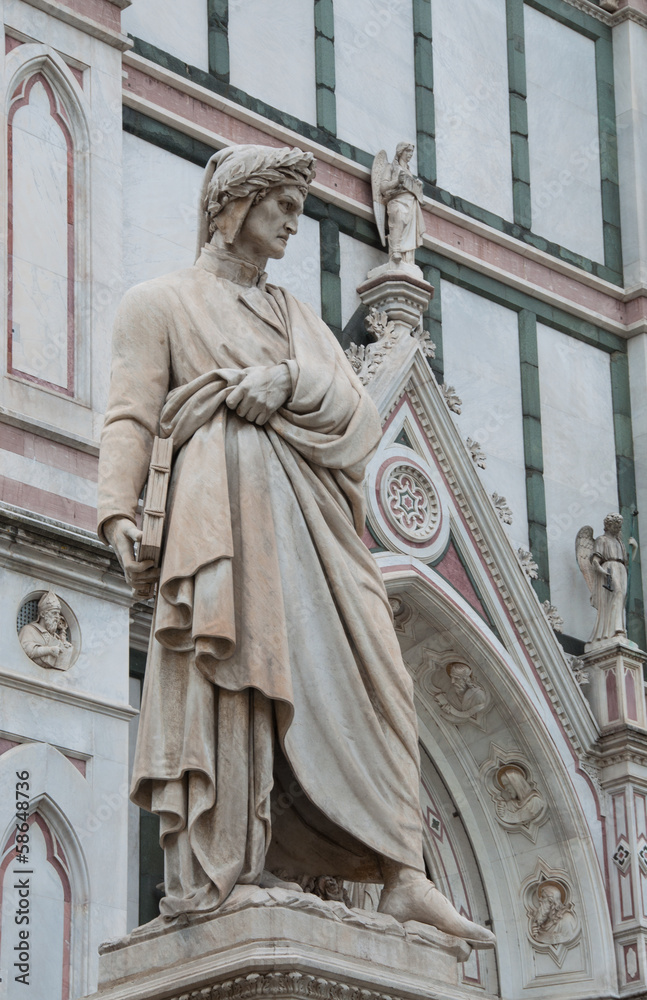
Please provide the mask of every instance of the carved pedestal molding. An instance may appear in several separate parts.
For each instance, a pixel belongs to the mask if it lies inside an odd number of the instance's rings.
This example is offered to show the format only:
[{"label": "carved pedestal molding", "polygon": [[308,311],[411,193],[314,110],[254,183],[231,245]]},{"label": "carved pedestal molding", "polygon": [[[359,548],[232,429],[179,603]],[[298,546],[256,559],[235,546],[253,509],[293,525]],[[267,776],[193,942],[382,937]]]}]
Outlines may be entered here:
[{"label": "carved pedestal molding", "polygon": [[647,655],[637,648],[631,646],[626,642],[610,641],[597,643],[579,658],[582,668],[587,670],[589,681],[587,696],[597,720],[602,730],[615,729],[624,724],[647,729],[643,683],[642,667]]},{"label": "carved pedestal molding", "polygon": [[239,885],[217,916],[207,914],[167,926],[152,922],[123,940],[101,947],[99,1000],[155,1000],[162,996],[171,1000],[249,1000],[253,997],[313,998],[317,1000],[423,1000],[462,1000],[469,995],[458,986],[458,963],[466,959],[471,951],[465,942],[413,921],[404,926],[386,915],[350,909],[340,902],[324,901],[315,896],[278,889],[266,890]]},{"label": "carved pedestal molding", "polygon": [[369,308],[374,307],[387,313],[388,317],[396,324],[396,332],[401,335],[411,332],[417,328],[434,292],[433,286],[425,281],[421,270],[415,265],[402,264],[395,270],[392,265],[387,264],[369,271],[366,281],[358,287],[357,291],[363,303]]}]

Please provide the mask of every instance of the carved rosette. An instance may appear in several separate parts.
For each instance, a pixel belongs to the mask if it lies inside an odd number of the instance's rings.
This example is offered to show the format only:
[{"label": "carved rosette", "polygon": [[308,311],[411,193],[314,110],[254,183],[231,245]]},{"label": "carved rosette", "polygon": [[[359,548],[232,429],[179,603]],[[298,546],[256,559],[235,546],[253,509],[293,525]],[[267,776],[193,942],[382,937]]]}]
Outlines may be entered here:
[{"label": "carved rosette", "polygon": [[398,446],[385,449],[370,466],[366,484],[369,520],[376,536],[388,549],[408,553],[421,559],[438,558],[448,543],[449,520],[444,516],[443,505],[439,491],[434,482],[435,472],[416,452]]}]

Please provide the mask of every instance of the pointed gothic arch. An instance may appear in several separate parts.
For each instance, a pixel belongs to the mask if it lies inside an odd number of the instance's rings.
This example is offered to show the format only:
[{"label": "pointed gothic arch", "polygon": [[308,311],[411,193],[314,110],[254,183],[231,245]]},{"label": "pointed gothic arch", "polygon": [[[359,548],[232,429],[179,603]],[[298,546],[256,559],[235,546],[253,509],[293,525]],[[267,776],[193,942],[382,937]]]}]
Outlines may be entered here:
[{"label": "pointed gothic arch", "polygon": [[47,45],[29,43],[15,47],[6,58],[7,164],[6,361],[8,375],[71,398],[87,399],[87,364],[82,363],[90,345],[89,254],[89,117],[86,99],[76,77],[58,54]]}]

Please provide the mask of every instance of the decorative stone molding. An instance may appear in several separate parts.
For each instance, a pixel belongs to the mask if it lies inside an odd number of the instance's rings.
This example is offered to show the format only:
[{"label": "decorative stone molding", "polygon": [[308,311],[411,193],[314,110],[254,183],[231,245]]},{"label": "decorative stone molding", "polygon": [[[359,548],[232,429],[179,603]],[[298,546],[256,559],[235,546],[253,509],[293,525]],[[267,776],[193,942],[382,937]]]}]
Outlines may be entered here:
[{"label": "decorative stone molding", "polygon": [[491,498],[494,504],[496,510],[502,522],[506,524],[512,524],[513,520],[513,515],[512,511],[508,505],[505,497],[493,491]]},{"label": "decorative stone molding", "polygon": [[479,442],[474,440],[470,436],[466,440],[466,444],[473,460],[476,466],[485,470],[487,464],[486,455],[482,450]]},{"label": "decorative stone molding", "polygon": [[570,665],[575,679],[579,686],[584,686],[590,684],[590,679],[589,672],[583,665],[579,657],[574,655],[569,657]]},{"label": "decorative stone molding", "polygon": [[563,628],[564,622],[555,605],[551,604],[549,600],[546,600],[541,604],[547,619],[555,632],[562,632]]},{"label": "decorative stone molding", "polygon": [[462,401],[456,392],[454,387],[443,382],[440,387],[444,399],[449,409],[453,412],[459,415],[461,414]]},{"label": "decorative stone molding", "polygon": [[421,319],[417,327],[412,332],[412,336],[419,344],[424,357],[431,359],[435,359],[436,344],[431,339],[429,332],[425,330]]},{"label": "decorative stone molding", "polygon": [[295,971],[280,972],[253,973],[197,990],[174,995],[170,1000],[251,1000],[258,997],[301,997],[316,1000],[392,1000],[391,994],[382,993],[354,986],[341,982]]},{"label": "decorative stone molding", "polygon": [[420,469],[408,464],[393,464],[385,473],[382,479],[381,491],[385,513],[397,533],[412,541],[419,543],[427,542],[437,530],[440,519],[440,503],[432,482]]},{"label": "decorative stone molding", "polygon": [[522,568],[529,579],[538,579],[538,565],[534,560],[531,551],[520,547],[517,550],[517,555]]}]

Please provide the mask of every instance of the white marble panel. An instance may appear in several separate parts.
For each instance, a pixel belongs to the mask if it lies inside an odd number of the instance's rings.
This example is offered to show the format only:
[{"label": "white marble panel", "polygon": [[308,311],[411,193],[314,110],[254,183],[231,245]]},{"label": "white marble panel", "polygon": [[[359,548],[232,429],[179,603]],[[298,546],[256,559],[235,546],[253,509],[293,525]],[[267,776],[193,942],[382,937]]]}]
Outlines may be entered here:
[{"label": "white marble panel", "polygon": [[[398,141],[408,140],[415,143],[416,134],[412,7],[410,0],[338,0],[335,4],[335,46],[337,130],[341,138],[371,153],[377,153],[383,146],[391,159]],[[415,173],[415,157],[411,167]]]},{"label": "white marble panel", "polygon": [[209,69],[208,57],[207,0],[183,0],[179,3],[175,0],[136,0],[133,4],[122,11],[122,30],[142,39],[179,58],[188,64],[205,70]]},{"label": "white marble panel", "polygon": [[513,217],[506,18],[505,4],[497,0],[432,0],[432,17],[437,173],[439,186],[506,219]]},{"label": "white marble panel", "polygon": [[68,262],[67,189],[68,175],[68,149],[63,131],[51,114],[49,98],[40,81],[31,88],[29,103],[16,110],[13,119],[13,285],[13,362],[14,368],[67,388]]},{"label": "white marble panel", "polygon": [[513,513],[513,524],[504,526],[515,548],[528,545],[528,536],[518,331],[518,320],[515,312],[443,280],[441,287],[444,369],[445,382],[454,386],[462,402],[462,414],[455,416],[462,437],[478,441],[487,458],[486,470],[478,470],[488,495],[494,492],[504,496]]},{"label": "white marble panel", "polygon": [[366,280],[368,271],[387,262],[388,257],[386,253],[340,232],[340,274],[341,292],[342,326],[346,325],[362,302],[356,291],[357,286]]},{"label": "white marble panel", "polygon": [[525,38],[530,168],[533,231],[577,253],[597,261],[604,261],[601,194],[599,133],[594,42],[565,25],[527,5],[525,9]]},{"label": "white marble panel", "polygon": [[589,604],[589,592],[575,560],[574,543],[578,530],[585,525],[591,525],[596,535],[602,532],[604,515],[618,509],[617,485],[609,357],[606,353],[546,326],[538,324],[538,343],[544,472],[551,598],[565,622],[564,631],[584,640],[588,638],[595,622],[595,613]]},{"label": "white marble panel", "polygon": [[194,261],[197,226],[198,197],[203,175],[203,168],[130,134],[123,133],[123,150],[124,289],[142,281],[191,265]]},{"label": "white marble panel", "polygon": [[647,31],[635,22],[628,21],[615,27],[613,33],[616,113],[618,144],[621,225],[624,274],[626,287],[647,286],[647,204],[645,200],[647,189]]},{"label": "white marble panel", "polygon": [[320,230],[318,222],[306,216],[300,216],[297,234],[290,237],[284,257],[278,260],[274,259],[268,260],[267,268],[268,280],[273,283],[285,288],[301,300],[306,302],[314,308],[317,314],[321,314],[320,257]]},{"label": "white marble panel", "polygon": [[229,30],[230,83],[271,106],[309,123],[316,123],[316,94],[314,48],[314,17],[313,4],[302,0],[274,0],[271,4],[264,0],[229,0]]}]

